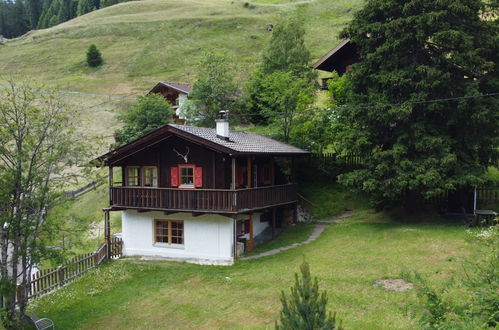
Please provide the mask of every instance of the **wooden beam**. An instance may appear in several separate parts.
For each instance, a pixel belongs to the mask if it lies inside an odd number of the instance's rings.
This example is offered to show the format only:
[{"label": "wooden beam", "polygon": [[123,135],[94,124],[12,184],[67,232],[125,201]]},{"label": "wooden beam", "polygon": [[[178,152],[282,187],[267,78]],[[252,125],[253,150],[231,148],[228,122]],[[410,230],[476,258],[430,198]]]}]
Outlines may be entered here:
[{"label": "wooden beam", "polygon": [[231,188],[233,191],[236,187],[236,160],[233,156],[232,159],[232,163],[231,173],[232,171],[231,180]]},{"label": "wooden beam", "polygon": [[195,217],[202,216],[200,215],[204,215],[207,213],[193,212],[192,211],[192,216]]},{"label": "wooden beam", "polygon": [[168,215],[180,212],[178,211],[164,211],[164,213],[163,211],[164,215]]},{"label": "wooden beam", "polygon": [[276,214],[277,209],[273,207],[272,212],[271,228],[272,230],[272,239],[275,239],[276,235]]},{"label": "wooden beam", "polygon": [[251,214],[249,217],[249,228],[250,232],[249,233],[248,250],[251,251],[254,249],[253,225],[253,217]]},{"label": "wooden beam", "polygon": [[250,188],[252,187],[252,160],[250,156],[248,156],[247,159],[247,180],[248,184],[247,187]]},{"label": "wooden beam", "polygon": [[144,209],[138,209],[138,213],[144,213],[149,212],[152,210]]},{"label": "wooden beam", "polygon": [[111,165],[109,168],[109,204],[110,206],[113,205],[113,200],[112,196],[111,189],[113,186],[113,168]]}]

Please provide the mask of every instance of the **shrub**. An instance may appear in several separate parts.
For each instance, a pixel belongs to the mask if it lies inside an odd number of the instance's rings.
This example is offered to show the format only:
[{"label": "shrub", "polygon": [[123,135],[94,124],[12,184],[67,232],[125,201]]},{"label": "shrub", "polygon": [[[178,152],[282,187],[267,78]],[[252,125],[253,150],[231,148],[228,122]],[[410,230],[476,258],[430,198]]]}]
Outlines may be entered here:
[{"label": "shrub", "polygon": [[97,48],[95,44],[93,44],[88,48],[87,55],[87,64],[91,67],[96,67],[101,65],[103,61],[100,51]]},{"label": "shrub", "polygon": [[280,324],[276,324],[276,329],[303,329],[307,330],[326,329],[342,329],[341,325],[337,326],[335,315],[326,312],[326,308],[328,300],[326,291],[319,292],[318,282],[317,278],[312,280],[308,263],[304,262],[300,265],[301,275],[301,279],[295,272],[295,285],[291,289],[291,294],[289,300],[282,291],[281,300],[283,306],[280,317]]},{"label": "shrub", "polygon": [[[483,329],[496,328],[499,324],[499,225],[485,229],[474,230],[469,232],[471,243],[476,246],[476,251],[463,264],[464,274],[447,285],[447,289],[438,291],[431,287],[419,274],[415,274],[414,279],[423,312],[419,321],[423,328],[432,329]],[[451,291],[452,287],[460,292],[462,299],[458,299]]]}]

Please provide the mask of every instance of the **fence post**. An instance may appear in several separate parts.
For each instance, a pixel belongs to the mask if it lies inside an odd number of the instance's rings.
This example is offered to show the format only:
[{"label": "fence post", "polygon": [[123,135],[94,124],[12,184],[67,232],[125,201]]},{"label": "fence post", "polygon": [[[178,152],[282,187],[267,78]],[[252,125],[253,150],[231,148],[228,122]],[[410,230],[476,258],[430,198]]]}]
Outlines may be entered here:
[{"label": "fence post", "polygon": [[58,279],[59,285],[63,285],[65,280],[64,273],[64,268],[66,267],[60,266],[59,266],[57,271],[58,273]]},{"label": "fence post", "polygon": [[106,259],[110,259],[111,257],[111,240],[110,227],[109,214],[109,210],[107,209],[104,210],[105,231],[105,235],[106,253]]}]

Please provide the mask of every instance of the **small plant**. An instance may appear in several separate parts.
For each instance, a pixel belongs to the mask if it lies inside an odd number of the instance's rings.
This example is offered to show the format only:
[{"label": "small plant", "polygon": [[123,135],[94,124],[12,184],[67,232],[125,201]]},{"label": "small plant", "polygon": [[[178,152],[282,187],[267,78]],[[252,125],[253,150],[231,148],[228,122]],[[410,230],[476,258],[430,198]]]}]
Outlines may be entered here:
[{"label": "small plant", "polygon": [[88,48],[87,55],[87,62],[88,66],[92,67],[96,67],[101,65],[103,61],[102,56],[100,52],[95,44],[93,44]]},{"label": "small plant", "polygon": [[301,275],[301,279],[295,272],[295,285],[291,289],[291,294],[288,299],[283,291],[281,295],[281,300],[283,307],[280,316],[280,324],[276,323],[276,329],[301,329],[305,330],[328,329],[342,329],[341,325],[337,325],[336,314],[332,315],[326,311],[326,308],[328,300],[326,291],[319,292],[318,282],[317,278],[312,280],[308,263],[304,261],[300,267]]}]

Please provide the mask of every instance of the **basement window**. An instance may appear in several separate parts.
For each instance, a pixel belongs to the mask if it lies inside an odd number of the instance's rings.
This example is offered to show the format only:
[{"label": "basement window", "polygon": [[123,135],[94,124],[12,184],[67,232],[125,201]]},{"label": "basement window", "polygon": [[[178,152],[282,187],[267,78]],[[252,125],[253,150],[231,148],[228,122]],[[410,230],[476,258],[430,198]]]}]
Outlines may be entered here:
[{"label": "basement window", "polygon": [[154,230],[155,232],[154,243],[173,245],[184,245],[184,230],[183,221],[179,220],[154,220]]}]

